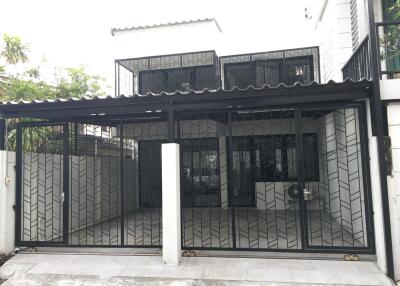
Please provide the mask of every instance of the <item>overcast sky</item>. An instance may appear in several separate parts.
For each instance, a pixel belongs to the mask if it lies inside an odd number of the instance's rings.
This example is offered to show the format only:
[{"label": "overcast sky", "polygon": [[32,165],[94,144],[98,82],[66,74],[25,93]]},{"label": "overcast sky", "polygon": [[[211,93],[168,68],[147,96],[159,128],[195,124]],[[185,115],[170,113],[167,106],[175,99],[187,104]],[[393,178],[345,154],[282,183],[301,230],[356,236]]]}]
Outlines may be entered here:
[{"label": "overcast sky", "polygon": [[51,65],[60,66],[78,66],[83,63],[89,66],[91,71],[106,77],[111,86],[113,82],[113,61],[115,57],[112,48],[115,37],[111,36],[110,29],[114,28],[195,19],[209,17],[215,17],[223,30],[222,34],[226,41],[232,44],[235,38],[242,43],[240,50],[248,52],[261,49],[268,50],[315,45],[314,28],[313,21],[306,21],[304,15],[304,9],[309,6],[312,0],[287,0],[233,1],[199,0],[195,1],[185,0],[129,0],[98,1],[84,0],[14,0],[1,2],[0,34],[7,33],[21,36],[22,40],[29,44],[31,65],[38,64],[44,57]]}]

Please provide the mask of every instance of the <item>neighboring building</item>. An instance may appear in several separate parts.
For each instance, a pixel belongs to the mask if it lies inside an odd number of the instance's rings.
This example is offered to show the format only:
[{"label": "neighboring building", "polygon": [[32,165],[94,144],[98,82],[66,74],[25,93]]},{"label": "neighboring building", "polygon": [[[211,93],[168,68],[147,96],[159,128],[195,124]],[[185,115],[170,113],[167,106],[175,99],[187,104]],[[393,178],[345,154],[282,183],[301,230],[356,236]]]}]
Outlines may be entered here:
[{"label": "neighboring building", "polygon": [[[4,118],[23,117],[45,120],[21,123],[17,128],[16,173],[16,246],[49,246],[144,247],[163,248],[164,263],[179,264],[181,249],[201,251],[205,250],[260,251],[336,254],[364,254],[375,259],[384,272],[392,275],[392,262],[388,255],[385,200],[379,152],[382,141],[376,137],[377,127],[374,97],[379,96],[374,89],[370,64],[372,60],[362,36],[368,27],[363,19],[366,8],[356,1],[331,1],[324,2],[319,13],[317,30],[334,38],[322,37],[320,47],[311,47],[233,55],[220,55],[213,48],[195,51],[122,58],[115,61],[115,97],[83,99],[37,101],[0,104],[0,113]],[[132,31],[183,26],[202,30],[201,24],[218,35],[220,28],[214,18],[180,23],[112,30],[113,35],[121,33],[128,37]]]}]

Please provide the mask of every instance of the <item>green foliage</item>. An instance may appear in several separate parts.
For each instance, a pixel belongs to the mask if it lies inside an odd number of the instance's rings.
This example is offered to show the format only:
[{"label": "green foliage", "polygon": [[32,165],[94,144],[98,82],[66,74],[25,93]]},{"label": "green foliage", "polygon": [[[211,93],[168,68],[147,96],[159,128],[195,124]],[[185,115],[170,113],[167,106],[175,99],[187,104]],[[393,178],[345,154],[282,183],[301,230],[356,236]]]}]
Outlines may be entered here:
[{"label": "green foliage", "polygon": [[[62,142],[60,138],[61,134],[50,127],[40,127],[40,129],[28,128],[22,128],[22,136],[24,139],[23,147],[25,152],[41,152],[45,149],[48,154],[54,153],[58,153],[62,150],[61,146]],[[16,151],[16,129],[14,128],[9,132],[7,137],[9,150]],[[30,123],[35,120],[29,119]]]},{"label": "green foliage", "polygon": [[[40,79],[41,74],[40,67],[31,68],[17,75],[6,75],[7,65],[13,65],[19,63],[24,63],[28,61],[28,47],[22,43],[19,37],[4,34],[3,39],[5,45],[4,49],[0,52],[0,58],[4,59],[5,66],[0,65],[0,75],[3,74],[0,78],[0,100],[5,101],[38,100],[77,97],[92,97],[106,94],[101,90],[105,84],[105,79],[96,75],[92,75],[86,72],[85,66],[74,68],[57,68],[54,73],[54,80],[51,84]],[[24,130],[24,148],[29,152],[39,152],[41,147],[51,138],[57,140],[58,133],[50,129],[40,133],[34,132],[28,128]],[[11,150],[15,150],[16,131],[15,126],[17,122],[24,121],[33,121],[33,119],[8,119],[7,123],[9,131],[7,135],[8,139],[8,145]],[[46,151],[51,151],[51,148],[56,147],[57,143],[46,146]]]},{"label": "green foliage", "polygon": [[[383,32],[379,39],[379,42],[382,49],[381,55],[381,59],[384,59],[389,61],[394,60],[400,55],[400,25],[388,25],[383,28]],[[387,12],[391,20],[395,21],[400,19],[400,0],[396,0],[391,6],[386,9]]]},{"label": "green foliage", "polygon": [[[0,81],[0,95],[2,101],[38,100],[59,98],[82,97],[84,96],[89,97],[97,96],[106,94],[102,90],[105,83],[105,79],[98,76],[87,73],[84,65],[77,68],[70,67],[66,68],[57,68],[54,73],[55,80],[51,84],[40,80],[40,67],[31,68],[19,75],[13,76],[8,76],[7,81]],[[28,59],[27,55],[28,51],[27,45],[23,44],[18,36],[11,36],[4,33],[3,39],[5,46],[1,52],[0,57],[4,58],[6,65],[13,65],[20,62],[24,64]],[[6,67],[0,66],[0,73],[5,73]]]},{"label": "green foliage", "polygon": [[[61,98],[80,97],[86,96],[91,97],[101,95],[105,95],[101,88],[105,80],[98,76],[94,76],[86,73],[84,66],[79,68],[72,68],[58,69],[57,72],[55,85],[51,86],[42,81],[36,82],[30,79],[27,80],[14,77],[11,78],[6,87],[5,93],[2,98],[3,101],[37,100]],[[35,69],[30,69],[26,73],[30,78],[39,79],[39,71]]]},{"label": "green foliage", "polygon": [[391,6],[387,9],[388,13],[390,13],[393,18],[393,20],[399,20],[400,18],[400,0],[396,0],[392,6]]},{"label": "green foliage", "polygon": [[28,49],[27,45],[23,44],[22,45],[21,39],[17,36],[11,36],[7,34],[3,34],[3,40],[5,44],[5,47],[1,53],[1,56],[5,59],[8,64],[14,65],[20,62],[23,63],[27,62],[28,58],[27,54],[28,50]]},{"label": "green foliage", "polygon": [[97,96],[106,94],[102,90],[102,86],[105,82],[105,79],[100,77],[96,75],[91,75],[87,73],[84,66],[77,68],[70,68],[58,69],[56,73],[56,87],[57,97],[62,98],[77,97],[81,97],[85,96],[90,97]]},{"label": "green foliage", "polygon": [[14,101],[42,99],[47,99],[56,98],[56,93],[54,88],[42,82],[36,83],[30,80],[25,80],[17,78],[11,78],[7,85],[4,96],[2,97],[2,101]]}]

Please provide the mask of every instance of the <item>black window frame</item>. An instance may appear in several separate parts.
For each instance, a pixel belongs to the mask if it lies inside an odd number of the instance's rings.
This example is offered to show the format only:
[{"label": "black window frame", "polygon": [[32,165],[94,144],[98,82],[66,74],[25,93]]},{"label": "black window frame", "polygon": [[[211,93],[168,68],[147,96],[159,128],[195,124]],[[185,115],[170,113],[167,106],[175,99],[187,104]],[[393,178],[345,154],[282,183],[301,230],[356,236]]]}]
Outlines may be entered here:
[{"label": "black window frame", "polygon": [[[163,91],[168,92],[182,91],[193,90],[202,90],[205,88],[209,89],[213,89],[217,87],[218,83],[217,82],[217,76],[215,73],[215,65],[199,65],[197,66],[184,67],[161,69],[147,70],[143,70],[139,71],[139,77],[138,86],[139,94],[145,94],[149,92],[158,93]],[[177,71],[187,71],[188,69],[190,72],[190,84],[189,82],[190,88],[185,90],[184,88],[180,89],[172,90],[168,89],[168,85],[169,73]],[[157,91],[155,92],[149,89],[149,90],[143,93],[143,87],[142,83],[144,75],[151,73],[155,73],[158,72],[162,72],[162,85],[163,87],[161,91]],[[197,87],[197,70],[201,69],[204,68],[211,68],[210,77],[210,84],[212,81],[212,86],[206,86],[201,88]]]},{"label": "black window frame", "polygon": [[[282,141],[281,148],[274,148],[274,152],[277,149],[282,149],[282,173],[279,177],[276,173],[272,177],[267,177],[266,165],[265,158],[261,153],[266,151],[260,148],[257,149],[260,150],[260,169],[256,171],[256,181],[269,182],[298,182],[298,175],[292,178],[289,177],[289,170],[288,151],[287,153],[288,148],[294,147],[297,153],[298,147],[296,143],[295,134],[274,134],[276,135],[271,135],[255,136],[256,140],[262,138],[268,137],[273,139],[280,137],[281,141]],[[314,160],[315,168],[312,174],[305,174],[304,180],[308,182],[316,182],[320,181],[319,168],[318,136],[317,133],[302,133],[304,143],[304,137],[312,137],[314,142]],[[273,170],[276,170],[276,162],[274,162]],[[305,146],[303,146],[303,154],[305,154]],[[253,145],[257,148],[257,142]],[[297,165],[292,167],[297,168]]]},{"label": "black window frame", "polygon": [[[250,61],[237,62],[233,63],[225,63],[223,68],[224,70],[224,89],[229,90],[238,85],[227,86],[227,82],[229,81],[228,76],[229,72],[227,70],[229,67],[245,65],[250,65],[250,82],[245,86],[237,86],[240,88],[246,88],[250,85],[257,87],[260,87],[266,83],[261,84],[257,84],[257,76],[256,69],[257,65],[264,64],[270,62],[278,63],[279,67],[278,73],[279,81],[277,85],[281,83],[288,85],[291,85],[298,81],[293,81],[289,82],[289,76],[288,71],[290,64],[297,61],[308,60],[310,67],[310,78],[309,82],[315,81],[314,68],[314,59],[312,55],[306,55],[304,56],[297,56],[285,58],[267,59],[258,59]],[[308,83],[308,81],[303,80],[302,83]],[[265,79],[265,72],[264,77]]]},{"label": "black window frame", "polygon": [[[202,138],[184,138],[179,140],[180,147],[180,151],[181,179],[181,197],[182,207],[199,208],[205,208],[203,207],[212,208],[221,208],[221,179],[220,160],[219,141],[217,137],[204,137]],[[183,173],[184,171],[183,158],[184,160],[183,152],[193,151],[193,149],[200,149],[194,151],[205,151],[209,150],[216,151],[217,156],[216,169],[218,178],[217,183],[217,195],[218,200],[216,204],[212,205],[208,205],[202,204],[196,205],[193,199],[191,205],[185,205],[185,190],[185,186],[184,182],[185,176]],[[208,143],[213,142],[213,145]]]}]

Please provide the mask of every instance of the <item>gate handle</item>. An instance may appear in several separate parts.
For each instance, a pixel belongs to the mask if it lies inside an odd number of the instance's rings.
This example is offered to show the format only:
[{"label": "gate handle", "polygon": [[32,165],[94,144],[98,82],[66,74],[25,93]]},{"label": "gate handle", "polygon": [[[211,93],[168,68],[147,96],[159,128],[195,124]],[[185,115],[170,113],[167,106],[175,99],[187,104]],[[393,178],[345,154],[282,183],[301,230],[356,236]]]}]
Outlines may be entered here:
[{"label": "gate handle", "polygon": [[62,203],[64,203],[64,192],[62,192],[59,198]]}]

